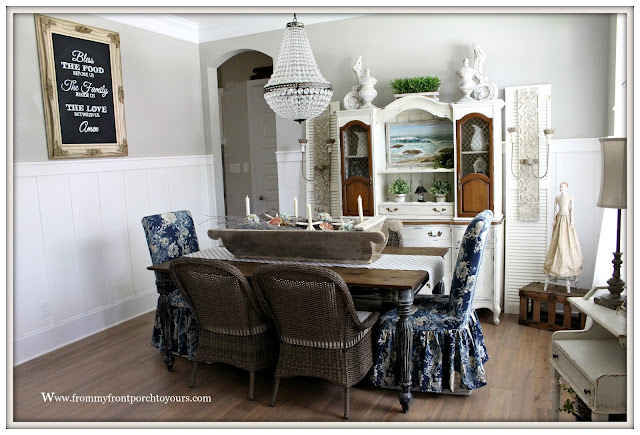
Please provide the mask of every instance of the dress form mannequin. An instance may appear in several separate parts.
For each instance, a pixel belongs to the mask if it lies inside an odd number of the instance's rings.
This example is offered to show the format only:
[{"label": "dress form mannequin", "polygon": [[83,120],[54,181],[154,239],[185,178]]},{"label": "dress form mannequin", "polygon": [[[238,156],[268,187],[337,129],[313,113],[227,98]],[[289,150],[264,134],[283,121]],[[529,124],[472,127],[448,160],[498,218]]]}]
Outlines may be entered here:
[{"label": "dress form mannequin", "polygon": [[566,283],[567,293],[570,293],[570,280],[574,281],[577,289],[578,283],[577,276],[582,272],[582,262],[583,258],[575,229],[574,212],[574,198],[568,195],[568,185],[565,181],[560,184],[560,195],[556,196],[554,203],[554,210],[553,229],[551,243],[545,259],[543,270],[546,275],[544,290],[546,290],[550,281],[552,281],[552,277],[564,278]]}]

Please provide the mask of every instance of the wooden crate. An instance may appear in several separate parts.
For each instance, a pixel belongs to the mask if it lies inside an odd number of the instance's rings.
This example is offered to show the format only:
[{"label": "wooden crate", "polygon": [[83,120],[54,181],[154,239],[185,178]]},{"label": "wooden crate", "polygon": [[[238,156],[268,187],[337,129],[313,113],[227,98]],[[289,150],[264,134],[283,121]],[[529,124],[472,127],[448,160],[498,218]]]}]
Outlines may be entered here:
[{"label": "wooden crate", "polygon": [[544,289],[544,283],[538,282],[532,282],[519,290],[520,302],[519,318],[518,323],[524,325],[552,331],[571,329],[584,329],[586,318],[584,314],[577,311],[573,312],[567,298],[584,296],[588,290],[571,288],[571,293],[567,293],[565,286],[561,286],[550,284],[545,292]]}]

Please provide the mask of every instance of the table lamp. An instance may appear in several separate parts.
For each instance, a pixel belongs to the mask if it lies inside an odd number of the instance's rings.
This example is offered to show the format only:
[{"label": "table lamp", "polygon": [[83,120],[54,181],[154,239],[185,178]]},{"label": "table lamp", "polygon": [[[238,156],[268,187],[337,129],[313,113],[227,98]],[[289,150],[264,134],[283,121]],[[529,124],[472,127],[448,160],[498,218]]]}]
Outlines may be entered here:
[{"label": "table lamp", "polygon": [[617,220],[617,231],[616,250],[613,254],[613,276],[607,281],[609,294],[594,298],[595,303],[614,310],[623,303],[624,298],[620,295],[625,287],[625,283],[621,278],[620,270],[622,253],[620,251],[620,237],[621,209],[626,209],[627,205],[626,196],[627,173],[626,166],[626,152],[627,138],[600,138],[602,150],[602,176],[600,194],[597,207],[618,209]]},{"label": "table lamp", "polygon": [[427,192],[425,188],[423,187],[422,182],[421,180],[419,183],[419,185],[415,191],[415,194],[417,194],[417,201],[420,202],[425,202],[424,195]]}]

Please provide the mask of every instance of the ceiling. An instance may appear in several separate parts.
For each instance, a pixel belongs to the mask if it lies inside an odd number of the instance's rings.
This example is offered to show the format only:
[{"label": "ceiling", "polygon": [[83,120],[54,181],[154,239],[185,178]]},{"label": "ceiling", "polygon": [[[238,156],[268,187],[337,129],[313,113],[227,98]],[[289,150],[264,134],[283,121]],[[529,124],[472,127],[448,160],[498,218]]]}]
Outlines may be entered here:
[{"label": "ceiling", "polygon": [[[195,43],[202,43],[285,28],[287,22],[292,21],[292,14],[274,13],[192,13],[164,14],[142,13],[117,13],[113,14],[95,14],[96,16],[146,30]],[[306,25],[350,18],[365,15],[361,14],[306,13],[297,15],[298,20]]]}]

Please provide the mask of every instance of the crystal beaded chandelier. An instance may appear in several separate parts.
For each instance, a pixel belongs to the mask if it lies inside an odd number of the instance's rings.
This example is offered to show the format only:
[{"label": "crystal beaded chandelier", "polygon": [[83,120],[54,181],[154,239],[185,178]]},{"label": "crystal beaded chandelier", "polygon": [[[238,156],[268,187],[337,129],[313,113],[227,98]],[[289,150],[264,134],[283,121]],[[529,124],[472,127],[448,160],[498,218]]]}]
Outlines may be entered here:
[{"label": "crystal beaded chandelier", "polygon": [[309,43],[303,23],[298,22],[295,14],[292,22],[287,23],[278,58],[272,76],[264,88],[264,96],[267,103],[276,114],[284,118],[300,122],[318,116],[328,105],[333,93],[331,84],[325,80],[318,68]]}]

